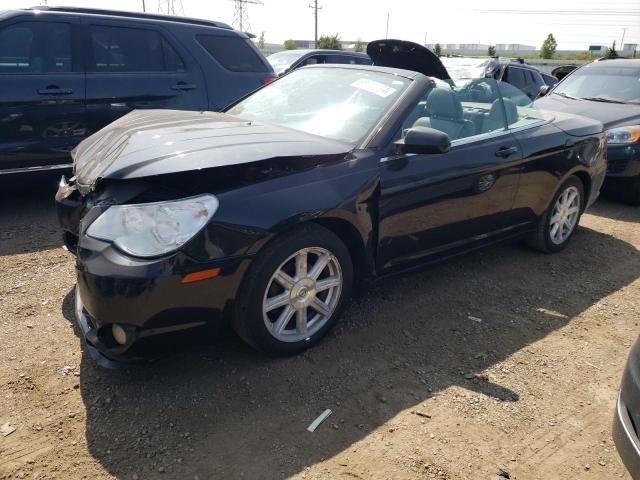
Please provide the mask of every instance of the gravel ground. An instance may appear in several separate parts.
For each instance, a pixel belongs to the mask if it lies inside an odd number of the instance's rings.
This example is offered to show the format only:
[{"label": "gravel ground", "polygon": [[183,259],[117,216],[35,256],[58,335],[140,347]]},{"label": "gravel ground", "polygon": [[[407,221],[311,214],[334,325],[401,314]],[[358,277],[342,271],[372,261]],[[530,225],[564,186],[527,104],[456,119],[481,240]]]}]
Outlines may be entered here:
[{"label": "gravel ground", "polygon": [[[114,371],[97,368],[83,349],[72,319],[74,257],[62,249],[50,192],[44,190],[0,196],[0,423],[16,430],[0,439],[0,479],[152,478],[199,479],[221,478],[504,479],[629,479],[612,444],[610,429],[617,388],[629,348],[640,330],[640,210],[602,200],[583,218],[581,229],[565,252],[553,256],[536,253],[520,245],[499,246],[376,285],[352,303],[334,331],[321,344],[301,356],[284,359],[267,358],[244,346],[225,325],[176,344],[171,357]],[[328,407],[334,413],[312,434],[305,427]]]}]

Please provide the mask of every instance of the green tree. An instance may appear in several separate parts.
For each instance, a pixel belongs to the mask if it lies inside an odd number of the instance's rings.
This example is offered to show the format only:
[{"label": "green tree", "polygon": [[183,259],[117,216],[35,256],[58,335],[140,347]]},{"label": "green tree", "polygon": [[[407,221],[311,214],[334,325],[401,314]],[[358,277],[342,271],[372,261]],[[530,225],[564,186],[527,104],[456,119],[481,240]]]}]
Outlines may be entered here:
[{"label": "green tree", "polygon": [[549,59],[553,58],[557,47],[557,43],[552,33],[550,33],[544,41],[541,47],[540,52],[540,57],[544,59]]},{"label": "green tree", "polygon": [[286,50],[292,50],[297,49],[297,46],[293,39],[289,39],[291,40],[286,40],[283,45]]},{"label": "green tree", "polygon": [[354,46],[354,51],[357,52],[364,52],[365,46],[365,45],[361,38],[360,39],[359,37]]},{"label": "green tree", "polygon": [[441,46],[439,43],[436,43],[434,46],[433,51],[437,56],[441,56],[442,51]]},{"label": "green tree", "polygon": [[495,46],[489,46],[487,52],[488,56],[492,57],[496,56],[496,50]]},{"label": "green tree", "polygon": [[342,49],[342,45],[339,39],[339,35],[338,34],[331,36],[327,35],[323,35],[319,38],[317,46],[318,49],[331,49],[340,50]]},{"label": "green tree", "polygon": [[260,49],[264,49],[265,45],[265,33],[266,32],[262,31],[259,37],[258,42],[258,48]]},{"label": "green tree", "polygon": [[614,39],[612,46],[608,48],[605,54],[605,58],[618,58],[619,56],[616,49],[616,42]]}]

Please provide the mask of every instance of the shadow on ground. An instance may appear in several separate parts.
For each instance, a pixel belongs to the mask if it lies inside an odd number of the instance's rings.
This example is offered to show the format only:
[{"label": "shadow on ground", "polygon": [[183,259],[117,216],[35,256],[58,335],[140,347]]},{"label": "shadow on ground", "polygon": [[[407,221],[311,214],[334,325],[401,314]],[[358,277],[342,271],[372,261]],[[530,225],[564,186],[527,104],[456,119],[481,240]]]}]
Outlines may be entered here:
[{"label": "shadow on ground", "polygon": [[600,197],[598,201],[588,210],[589,214],[601,217],[625,222],[640,223],[640,207],[629,205],[607,197]]},{"label": "shadow on ground", "polygon": [[[509,402],[518,402],[519,393],[480,378],[466,379],[464,373],[480,371],[562,327],[575,316],[640,276],[640,256],[632,245],[583,227],[563,253],[554,256],[538,254],[518,245],[497,247],[373,286],[349,307],[335,330],[321,344],[301,356],[284,359],[267,358],[247,348],[225,327],[188,349],[156,363],[110,371],[97,368],[85,352],[81,366],[80,388],[87,412],[86,435],[90,453],[117,478],[154,477],[162,470],[165,478],[280,478],[298,473],[308,466],[338,454],[400,412],[455,384]],[[331,408],[334,413],[313,435],[305,429],[325,408]],[[72,319],[70,296],[63,306],[65,317]],[[482,323],[470,320],[469,315],[482,318]]]},{"label": "shadow on ground", "polygon": [[22,175],[0,176],[0,256],[33,252],[62,246],[62,234],[57,221],[55,202],[54,198],[60,176],[51,174],[20,174]]}]

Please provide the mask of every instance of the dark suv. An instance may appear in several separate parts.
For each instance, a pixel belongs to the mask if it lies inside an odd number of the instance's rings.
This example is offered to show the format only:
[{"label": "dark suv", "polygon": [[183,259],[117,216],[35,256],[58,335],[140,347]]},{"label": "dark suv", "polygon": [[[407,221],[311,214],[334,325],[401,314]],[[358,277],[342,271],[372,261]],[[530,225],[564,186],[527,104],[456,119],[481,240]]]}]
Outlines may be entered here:
[{"label": "dark suv", "polygon": [[[527,95],[531,101],[539,95],[541,87],[547,83],[540,71],[532,65],[525,64],[523,60],[493,57],[440,57],[441,61],[454,78],[477,78],[486,77],[504,81],[514,86]],[[549,76],[549,82],[555,77]]]},{"label": "dark suv", "polygon": [[189,110],[218,110],[274,79],[273,69],[247,36],[220,22],[149,14],[63,7],[38,7],[31,9],[0,12],[0,174],[67,168],[71,162],[69,151],[85,138],[133,109],[150,108]]}]

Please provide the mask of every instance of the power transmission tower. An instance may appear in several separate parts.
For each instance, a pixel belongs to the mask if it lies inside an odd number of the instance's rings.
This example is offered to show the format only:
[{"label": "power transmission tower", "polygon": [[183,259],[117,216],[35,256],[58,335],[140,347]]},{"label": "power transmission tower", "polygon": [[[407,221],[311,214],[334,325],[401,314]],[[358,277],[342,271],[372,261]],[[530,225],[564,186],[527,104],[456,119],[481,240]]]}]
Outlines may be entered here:
[{"label": "power transmission tower", "polygon": [[247,8],[248,4],[252,4],[263,5],[262,0],[233,0],[235,4],[234,17],[233,16],[232,26],[237,30],[244,32],[250,32],[251,29],[248,12]]},{"label": "power transmission tower", "polygon": [[182,0],[158,0],[158,12],[162,14],[173,15],[177,16],[184,15],[184,10]]},{"label": "power transmission tower", "polygon": [[317,48],[318,42],[318,10],[322,9],[322,7],[318,6],[318,0],[314,0],[312,4],[309,4],[309,8],[313,9],[314,11],[315,25],[315,32],[314,39],[315,43],[314,48]]}]

